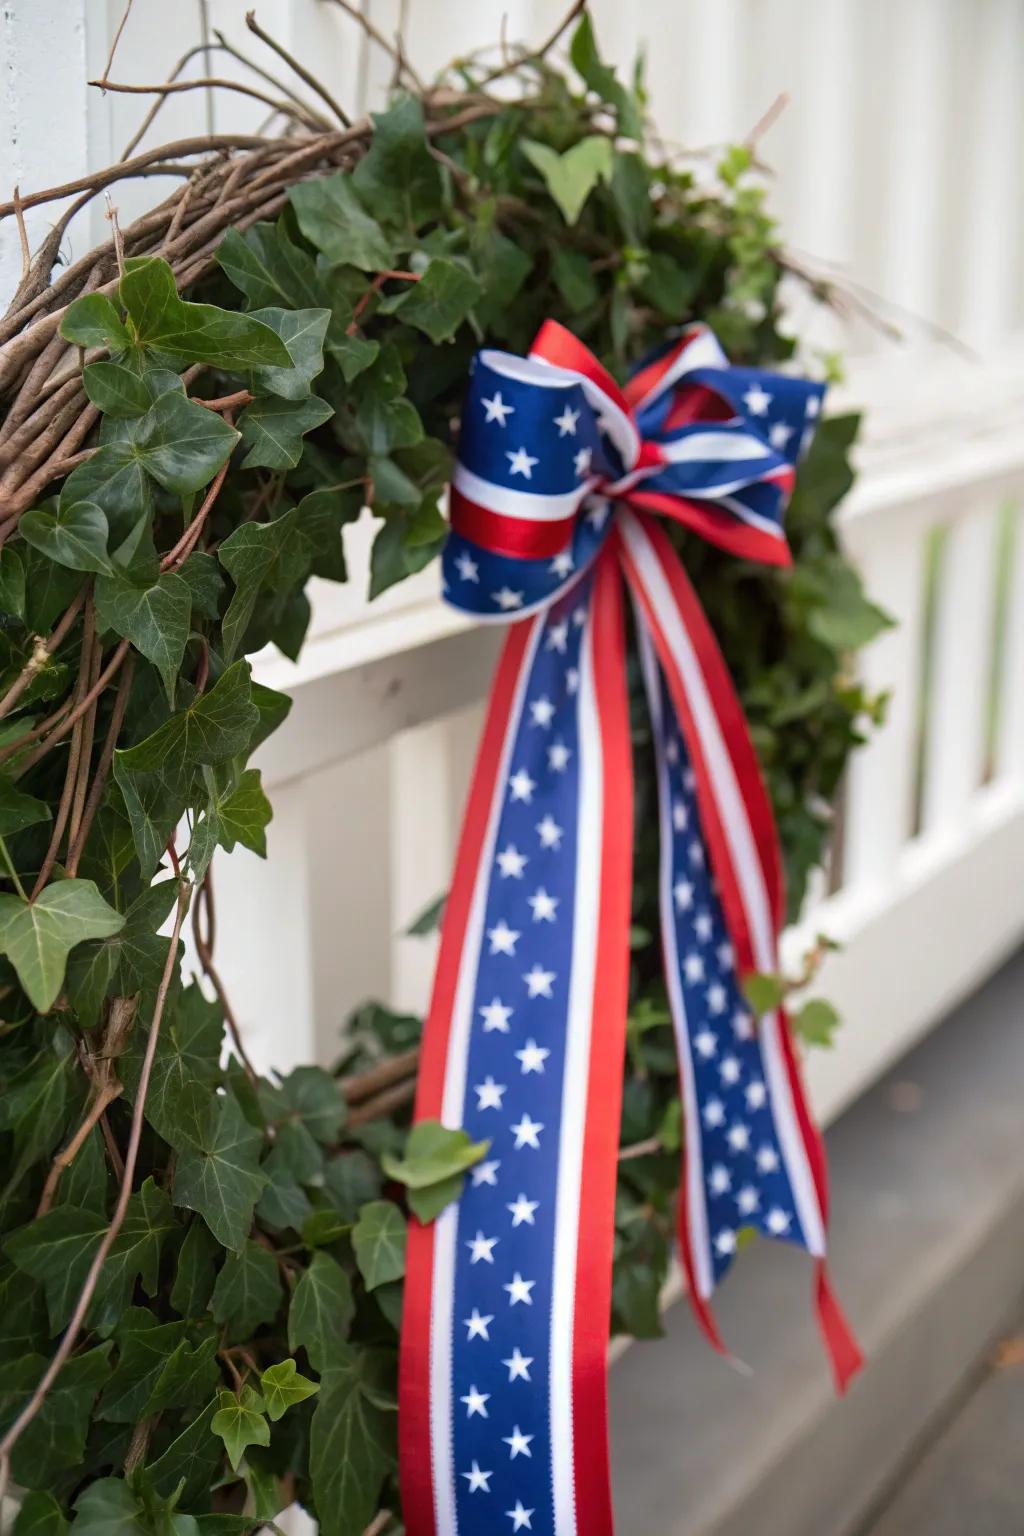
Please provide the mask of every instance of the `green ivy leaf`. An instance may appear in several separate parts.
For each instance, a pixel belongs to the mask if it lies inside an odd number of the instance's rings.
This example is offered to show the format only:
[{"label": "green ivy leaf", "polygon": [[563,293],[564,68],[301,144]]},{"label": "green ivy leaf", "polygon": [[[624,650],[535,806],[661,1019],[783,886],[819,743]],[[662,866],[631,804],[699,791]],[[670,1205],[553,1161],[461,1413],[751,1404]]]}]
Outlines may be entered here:
[{"label": "green ivy leaf", "polygon": [[177,573],[189,588],[194,611],[215,622],[219,619],[219,600],[224,587],[224,581],[219,571],[215,557],[203,551],[193,551]]},{"label": "green ivy leaf", "polygon": [[270,1442],[270,1429],[263,1412],[263,1399],[251,1388],[243,1385],[239,1397],[223,1390],[218,1396],[219,1407],[211,1422],[211,1429],[223,1440],[232,1469],[236,1471],[246,1447],[250,1445],[268,1446]]},{"label": "green ivy leaf", "polygon": [[113,301],[106,295],[94,293],[85,295],[71,302],[63,316],[59,328],[61,337],[73,344],[84,348],[105,347],[115,353],[126,349],[130,344],[131,338]]},{"label": "green ivy leaf", "polygon": [[373,600],[394,585],[426,567],[436,555],[438,546],[407,541],[408,524],[405,518],[395,515],[388,517],[376,534],[371,552],[369,599]]},{"label": "green ivy leaf", "polygon": [[60,1506],[52,1493],[37,1490],[27,1494],[22,1501],[13,1528],[13,1536],[64,1536],[70,1527]]},{"label": "green ivy leaf", "polygon": [[380,305],[381,313],[398,313],[403,321],[424,332],[435,345],[451,337],[485,291],[476,277],[463,266],[447,258],[433,258],[420,279]]},{"label": "green ivy leaf", "polygon": [[211,1428],[211,1420],[217,1408],[216,1402],[211,1402],[189,1422],[158,1459],[147,1464],[148,1479],[157,1493],[167,1497],[175,1494],[180,1502],[187,1505],[200,1495],[207,1497],[211,1483],[219,1476],[223,1462],[223,1451]]},{"label": "green ivy leaf", "polygon": [[228,1256],[218,1276],[211,1300],[211,1310],[216,1321],[226,1326],[232,1340],[248,1338],[260,1325],[272,1322],[282,1302],[283,1292],[277,1264],[273,1255],[254,1241],[246,1241],[239,1251]]},{"label": "green ivy leaf", "polygon": [[73,1036],[59,1027],[48,1041],[18,1069],[5,1077],[4,1092],[0,1097],[0,1131],[12,1133],[13,1150],[22,1168],[50,1153],[60,1138],[64,1124],[64,1112],[70,1085],[70,1071],[75,1052]]},{"label": "green ivy leaf", "polygon": [[26,612],[26,573],[24,563],[16,548],[6,544],[0,552],[0,615],[24,619]]},{"label": "green ivy leaf", "polygon": [[0,836],[7,837],[27,827],[52,820],[51,807],[45,802],[18,789],[7,774],[0,773]]},{"label": "green ivy leaf", "polygon": [[637,99],[617,80],[613,70],[601,61],[598,52],[591,19],[588,14],[583,14],[571,40],[570,51],[571,62],[589,88],[595,92],[601,100],[614,108],[618,121],[619,132],[627,137],[642,140],[644,136],[644,123]]},{"label": "green ivy leaf", "polygon": [[254,374],[254,392],[266,392],[292,401],[309,396],[312,380],[322,372],[324,365],[323,346],[331,311],[325,308],[296,309],[292,310],[270,307],[252,313],[280,336],[286,347],[292,363],[289,368],[262,369]]},{"label": "green ivy leaf", "polygon": [[785,979],[780,975],[765,973],[751,973],[742,978],[742,991],[755,1013],[760,1016],[780,1006],[785,999],[787,988]]},{"label": "green ivy leaf", "polygon": [[230,853],[238,842],[265,859],[267,850],[265,830],[273,815],[271,804],[262,789],[260,769],[246,769],[240,776],[237,784],[227,796],[218,801],[217,809],[220,831],[219,842]]},{"label": "green ivy leaf", "polygon": [[352,172],[352,181],[363,202],[386,223],[408,233],[440,212],[442,197],[441,169],[429,152],[422,105],[418,99],[405,94],[384,112],[371,115],[374,129],[370,147]]},{"label": "green ivy leaf", "polygon": [[230,372],[267,366],[288,367],[288,351],[279,337],[267,326],[248,316],[206,304],[185,303],[178,295],[172,270],[166,261],[157,257],[128,257],[119,290],[137,342],[158,353],[186,363],[207,363]]},{"label": "green ivy leaf", "polygon": [[91,1483],[79,1496],[75,1504],[76,1516],[72,1526],[73,1536],[138,1536],[145,1529],[144,1514],[129,1486],[117,1478],[101,1478]]},{"label": "green ivy leaf", "polygon": [[362,1208],[352,1234],[352,1240],[358,1266],[369,1291],[377,1286],[402,1277],[405,1267],[406,1223],[397,1206],[388,1201],[374,1201]]},{"label": "green ivy leaf", "polygon": [[841,1022],[840,1016],[835,1008],[825,999],[812,999],[805,1002],[792,1020],[794,1030],[805,1044],[823,1048],[831,1047],[834,1043],[834,1034]]},{"label": "green ivy leaf", "polygon": [[332,1366],[324,1378],[310,1430],[310,1472],[322,1536],[347,1536],[364,1529],[376,1512],[382,1482],[393,1460],[393,1415],[380,1407],[367,1390],[365,1359],[347,1348],[343,1361]]},{"label": "green ivy leaf", "polygon": [[433,1120],[422,1120],[410,1130],[402,1159],[385,1152],[381,1158],[381,1165],[386,1175],[413,1189],[422,1189],[463,1172],[484,1158],[490,1144],[486,1141],[474,1143],[463,1129],[452,1130]]},{"label": "green ivy leaf", "polygon": [[331,418],[334,409],[320,398],[311,395],[304,399],[258,398],[246,407],[238,421],[243,442],[249,450],[242,464],[243,468],[264,467],[274,469],[289,469],[297,465],[302,454],[302,437]]},{"label": "green ivy leaf", "polygon": [[540,173],[550,194],[570,226],[576,223],[587,199],[600,180],[610,183],[613,167],[613,151],[610,139],[602,136],[590,136],[581,140],[562,155],[548,145],[528,139],[522,141],[523,152]]},{"label": "green ivy leaf", "polygon": [[178,1140],[179,1153],[174,1176],[173,1198],[176,1204],[198,1211],[222,1245],[237,1252],[243,1248],[255,1205],[266,1181],[258,1166],[262,1135],[245,1120],[233,1096],[218,1097],[194,1092],[182,1094],[179,1104]]},{"label": "green ivy leaf", "polygon": [[125,438],[105,449],[112,462],[135,463],[167,490],[179,495],[188,495],[205,487],[224,463],[239,439],[239,434],[215,412],[207,409],[176,391],[169,391],[157,397],[145,415],[124,422]]},{"label": "green ivy leaf", "polygon": [[175,686],[189,636],[192,601],[190,589],[181,576],[167,572],[154,583],[142,586],[121,574],[98,579],[95,588],[96,617],[101,630],[110,629],[131,642],[139,652],[155,665],[163,681],[169,703],[173,706]]},{"label": "green ivy leaf", "polygon": [[235,588],[222,624],[224,650],[228,658],[235,653],[250,622],[259,594],[269,587],[282,591],[291,588],[309,566],[310,549],[300,530],[298,509],[293,508],[270,523],[244,522],[221,543],[218,553],[219,561],[232,577]]},{"label": "green ivy leaf", "polygon": [[578,314],[597,302],[600,291],[587,257],[583,252],[560,246],[554,253],[552,259],[552,275],[560,293],[571,313]]},{"label": "green ivy leaf", "polygon": [[88,398],[104,415],[117,418],[139,416],[148,411],[152,403],[150,390],[137,373],[121,364],[101,361],[89,365],[83,370],[82,381]]},{"label": "green ivy leaf", "polygon": [[293,1351],[304,1346],[315,1370],[322,1375],[334,1364],[340,1363],[344,1355],[347,1337],[355,1310],[349,1278],[338,1262],[325,1252],[317,1251],[293,1290],[288,1317],[288,1346]]},{"label": "green ivy leaf", "polygon": [[216,254],[218,262],[231,280],[256,307],[284,305],[289,310],[319,307],[323,301],[323,288],[312,256],[289,240],[282,221],[275,224],[259,222],[243,234],[230,228]]},{"label": "green ivy leaf", "polygon": [[148,1309],[131,1307],[124,1313],[117,1326],[118,1361],[104,1390],[96,1412],[97,1420],[126,1423],[136,1423],[148,1411],[147,1404],[160,1377],[177,1348],[185,1343],[185,1324],[181,1321],[162,1323]]},{"label": "green ivy leaf", "polygon": [[353,266],[370,272],[393,267],[395,253],[376,220],[365,211],[357,196],[349,172],[340,172],[331,176],[298,183],[289,191],[289,199],[303,235],[333,264]]},{"label": "green ivy leaf", "polygon": [[130,774],[155,773],[178,775],[188,767],[215,763],[244,752],[258,718],[258,711],[251,701],[250,672],[246,661],[238,661],[224,672],[215,685],[137,745],[115,752],[115,774],[118,767]]},{"label": "green ivy leaf", "polygon": [[144,1409],[147,1415],[172,1409],[187,1408],[191,1409],[208,1400],[221,1375],[216,1357],[218,1341],[215,1337],[207,1337],[193,1348],[186,1340],[181,1341],[164,1364]]},{"label": "green ivy leaf", "polygon": [[179,1251],[175,1276],[170,1295],[171,1304],[182,1317],[189,1319],[198,1317],[207,1309],[216,1278],[215,1260],[220,1254],[219,1244],[202,1221],[192,1221]]},{"label": "green ivy leaf", "polygon": [[335,1142],[346,1118],[346,1104],[336,1079],[318,1066],[298,1066],[281,1083],[280,1092],[291,1114],[296,1117],[315,1140],[328,1147]]},{"label": "green ivy leaf", "polygon": [[160,1258],[164,1242],[175,1226],[170,1200],[150,1176],[130,1198],[124,1221],[104,1263],[91,1316],[101,1315],[105,1321],[115,1320],[125,1310],[137,1280],[148,1296],[156,1294]]},{"label": "green ivy leaf", "polygon": [[260,1383],[267,1413],[272,1422],[278,1421],[291,1406],[305,1400],[319,1392],[320,1386],[298,1372],[294,1359],[288,1359],[265,1369],[260,1378]]},{"label": "green ivy leaf", "polygon": [[[10,1456],[13,1481],[28,1489],[49,1490],[82,1461],[95,1398],[109,1373],[110,1343],[69,1358],[46,1397],[40,1411],[22,1435]],[[6,1366],[0,1377],[0,1431],[6,1429],[25,1405],[49,1363],[47,1356],[29,1354]]]},{"label": "green ivy leaf", "polygon": [[66,506],[63,498],[55,505],[31,510],[23,514],[18,526],[26,542],[57,563],[73,570],[106,573],[112,570],[108,549],[109,526],[104,512],[94,503],[83,501]]},{"label": "green ivy leaf", "polygon": [[88,939],[106,937],[119,932],[125,919],[105,901],[92,881],[77,879],[57,882],[46,887],[32,904],[12,895],[0,894],[0,953],[6,954],[14,967],[23,988],[38,1011],[47,1012],[56,1000],[63,983],[68,955],[74,946]]}]

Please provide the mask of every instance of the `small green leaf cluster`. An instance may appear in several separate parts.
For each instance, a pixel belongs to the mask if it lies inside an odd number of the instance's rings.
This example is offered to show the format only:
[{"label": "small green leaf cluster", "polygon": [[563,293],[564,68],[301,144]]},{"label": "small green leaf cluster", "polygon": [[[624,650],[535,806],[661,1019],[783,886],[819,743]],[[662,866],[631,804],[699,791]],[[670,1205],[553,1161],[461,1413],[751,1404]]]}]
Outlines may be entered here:
[{"label": "small green leaf cluster", "polygon": [[[61,334],[78,349],[93,428],[80,462],[19,523],[0,551],[0,1435],[24,1410],[65,1330],[113,1216],[136,1113],[141,1133],[130,1197],[70,1358],[12,1451],[11,1475],[26,1495],[16,1531],[89,1536],[119,1530],[194,1536],[256,1529],[296,1498],[317,1515],[324,1536],[353,1536],[395,1501],[395,1389],[407,1222],[434,1219],[487,1148],[431,1122],[408,1133],[408,1105],[376,1121],[348,1111],[344,1079],[417,1045],[420,1021],[368,1004],[348,1022],[338,1063],[261,1077],[222,1048],[229,1017],[212,960],[211,858],[239,844],[263,856],[271,811],[251,755],[286,719],[290,700],[254,682],[247,657],[270,642],[294,658],[307,632],[310,579],[345,582],[344,528],[373,508],[372,598],[430,563],[445,536],[440,506],[471,356],[485,340],[523,353],[544,317],[563,320],[618,374],[676,325],[706,319],[738,362],[784,363],[794,349],[780,329],[777,237],[742,152],[727,157],[717,185],[644,150],[642,82],[624,86],[601,60],[586,17],[572,38],[573,75],[535,61],[521,93],[427,137],[421,103],[403,96],[376,118],[371,144],[352,170],[301,176],[278,215],[227,235],[215,275],[184,295],[159,256],[129,259],[113,291],[80,296],[62,315]],[[830,832],[829,808],[848,755],[878,707],[852,679],[848,657],[886,622],[841,556],[830,518],[850,482],[855,420],[825,420],[801,471],[789,518],[794,569],[767,573],[674,532],[741,690],[780,825],[790,905],[795,909]],[[637,709],[637,856],[623,1143],[654,1148],[621,1164],[614,1287],[614,1325],[641,1337],[657,1333],[678,1180],[681,1106],[658,952],[654,784],[642,710]],[[203,982],[188,980],[167,935],[181,902],[191,902]],[[832,1033],[822,1004],[801,1015],[808,1039]]]}]

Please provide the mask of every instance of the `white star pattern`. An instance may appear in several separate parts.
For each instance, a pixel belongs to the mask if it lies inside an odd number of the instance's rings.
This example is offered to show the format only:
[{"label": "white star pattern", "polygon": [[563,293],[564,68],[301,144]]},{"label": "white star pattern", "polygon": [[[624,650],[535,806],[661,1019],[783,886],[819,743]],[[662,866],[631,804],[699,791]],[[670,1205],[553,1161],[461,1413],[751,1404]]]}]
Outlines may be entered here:
[{"label": "white star pattern", "polygon": [[577,452],[574,457],[574,464],[575,472],[578,478],[584,478],[589,472],[592,460],[592,450],[588,447],[584,447]]},{"label": "white star pattern", "polygon": [[520,1273],[516,1271],[511,1282],[502,1287],[509,1293],[509,1305],[514,1306],[518,1304],[532,1305],[532,1299],[531,1292],[537,1282],[524,1279]]},{"label": "white star pattern", "polygon": [[511,1436],[502,1437],[503,1441],[510,1447],[510,1459],[515,1459],[518,1455],[532,1456],[529,1446],[535,1436],[524,1434],[516,1424]]},{"label": "white star pattern", "polygon": [[482,1261],[490,1264],[494,1264],[493,1249],[498,1242],[497,1238],[486,1238],[479,1230],[475,1238],[467,1240],[465,1245],[470,1249],[470,1263],[475,1264]]},{"label": "white star pattern", "polygon": [[699,1055],[708,1060],[715,1055],[717,1048],[717,1035],[708,1029],[703,1029],[694,1037],[693,1044]]},{"label": "white star pattern", "polygon": [[534,1040],[530,1039],[523,1048],[516,1050],[514,1054],[521,1061],[521,1069],[524,1074],[533,1072],[544,1073],[544,1063],[550,1055],[550,1049],[538,1046]]},{"label": "white star pattern", "polygon": [[458,574],[462,580],[477,583],[479,582],[479,567],[468,552],[464,551],[457,556],[455,563]]},{"label": "white star pattern", "polygon": [[503,428],[506,424],[507,415],[514,414],[514,407],[503,402],[500,392],[496,391],[494,396],[490,399],[482,398],[482,403],[485,409],[485,422],[492,422],[497,421]]},{"label": "white star pattern", "polygon": [[556,978],[555,973],[543,969],[538,963],[524,977],[528,990],[528,997],[532,999],[539,997],[552,998],[552,985]]},{"label": "white star pattern", "polygon": [[506,1086],[497,1084],[492,1077],[488,1076],[482,1083],[474,1086],[474,1090],[478,1097],[477,1110],[501,1109],[502,1098],[507,1090]]},{"label": "white star pattern", "polygon": [[515,952],[515,945],[521,936],[520,932],[511,929],[502,918],[493,928],[489,929],[487,935],[490,942],[490,954],[514,956]]},{"label": "white star pattern", "polygon": [[762,387],[755,383],[743,394],[743,400],[747,409],[752,416],[765,416],[774,397],[764,391]]},{"label": "white star pattern", "polygon": [[460,1475],[469,1481],[468,1492],[473,1493],[479,1491],[490,1493],[489,1481],[494,1472],[481,1470],[477,1461],[474,1460],[471,1465],[471,1470]]},{"label": "white star pattern", "polygon": [[528,480],[532,478],[532,469],[539,462],[538,458],[530,456],[524,446],[514,451],[506,451],[506,455],[509,460],[509,474],[514,475],[521,475]]},{"label": "white star pattern", "polygon": [[536,829],[540,838],[542,848],[558,850],[563,832],[562,828],[555,822],[553,817],[549,814],[538,824]]},{"label": "white star pattern", "polygon": [[493,1315],[482,1316],[477,1308],[473,1308],[470,1318],[463,1320],[468,1331],[468,1340],[479,1338],[489,1342],[489,1326],[494,1320]]},{"label": "white star pattern", "polygon": [[511,1357],[502,1361],[509,1371],[509,1383],[519,1379],[530,1381],[529,1368],[533,1363],[533,1358],[524,1356],[518,1347],[515,1346]]},{"label": "white star pattern", "polygon": [[530,702],[529,707],[531,715],[531,721],[533,725],[545,729],[549,728],[556,713],[556,707],[549,698],[545,696]]},{"label": "white star pattern", "polygon": [[552,560],[549,567],[550,573],[561,579],[566,578],[575,568],[573,556],[570,551],[566,550],[557,554]]},{"label": "white star pattern", "polygon": [[513,1227],[517,1227],[525,1223],[534,1226],[534,1214],[538,1208],[539,1202],[528,1200],[524,1194],[520,1194],[514,1202],[508,1203],[506,1207],[511,1214]]},{"label": "white star pattern", "polygon": [[779,452],[783,452],[794,430],[792,426],[780,421],[772,424],[769,430],[769,442],[771,447]]},{"label": "white star pattern", "polygon": [[528,861],[526,856],[521,854],[512,843],[507,848],[496,855],[496,859],[502,878],[512,877],[517,878],[521,877],[525,866]]},{"label": "white star pattern", "polygon": [[505,586],[493,595],[493,601],[504,611],[509,611],[518,608],[523,605],[525,595],[523,591],[517,591]]},{"label": "white star pattern", "polygon": [[509,1033],[509,1021],[512,1016],[513,1010],[503,1004],[499,998],[495,997],[490,1004],[483,1005],[478,1010],[483,1019],[484,1032],[494,1032]]},{"label": "white star pattern", "polygon": [[513,802],[519,801],[529,804],[537,787],[536,781],[532,779],[525,768],[520,768],[509,778],[509,786]]},{"label": "white star pattern", "polygon": [[545,645],[547,650],[565,654],[567,648],[569,633],[569,625],[566,620],[551,626],[548,630]]},{"label": "white star pattern", "polygon": [[505,1512],[513,1522],[512,1531],[516,1532],[523,1529],[532,1530],[531,1517],[535,1511],[524,1507],[521,1501],[517,1499],[514,1509]]},{"label": "white star pattern", "polygon": [[497,1186],[497,1172],[500,1166],[500,1160],[483,1161],[470,1169],[473,1187],[478,1187],[482,1185]]},{"label": "white star pattern", "polygon": [[560,899],[550,896],[544,888],[540,887],[528,900],[532,910],[534,921],[554,922],[556,917],[556,910]]},{"label": "white star pattern", "polygon": [[530,1119],[528,1115],[524,1113],[521,1120],[511,1126],[515,1139],[515,1147],[518,1151],[526,1146],[536,1150],[540,1148],[539,1134],[543,1129],[543,1125]]},{"label": "white star pattern", "polygon": [[460,1397],[460,1401],[467,1405],[467,1418],[477,1415],[486,1419],[488,1414],[485,1406],[491,1394],[480,1393],[475,1386],[471,1386],[468,1393]]},{"label": "white star pattern", "polygon": [[571,755],[570,749],[562,742],[556,742],[547,749],[548,762],[551,770],[555,772],[564,772],[568,765]]},{"label": "white star pattern", "polygon": [[560,438],[567,436],[575,436],[581,410],[572,410],[567,403],[562,414],[554,418],[554,424],[558,429]]},{"label": "white star pattern", "polygon": [[682,912],[688,911],[693,905],[694,888],[692,882],[681,880],[676,882],[673,888],[673,895],[677,911]]},{"label": "white star pattern", "polygon": [[739,1191],[736,1197],[736,1202],[740,1216],[748,1216],[754,1214],[760,1207],[760,1197],[755,1187],[748,1185]]}]

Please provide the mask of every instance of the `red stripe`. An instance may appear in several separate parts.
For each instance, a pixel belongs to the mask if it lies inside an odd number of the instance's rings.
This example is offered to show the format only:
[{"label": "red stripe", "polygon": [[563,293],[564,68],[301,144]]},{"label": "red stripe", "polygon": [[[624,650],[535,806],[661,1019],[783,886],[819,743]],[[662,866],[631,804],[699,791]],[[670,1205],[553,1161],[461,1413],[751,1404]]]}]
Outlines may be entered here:
[{"label": "red stripe", "polygon": [[657,386],[687,347],[693,338],[692,332],[687,332],[677,344],[662,355],[629,377],[623,391],[631,409],[635,411],[642,400]]},{"label": "red stripe", "polygon": [[610,545],[599,558],[591,602],[594,675],[603,767],[601,880],[592,1028],[583,1155],[573,1345],[574,1479],[578,1536],[611,1536],[612,1522],[607,1413],[607,1352],[610,1323],[614,1220],[629,971],[629,933],[632,874],[633,785],[625,662],[626,648],[622,595],[616,552]]},{"label": "red stripe", "polygon": [[[535,625],[544,623],[543,614],[531,622],[511,626],[498,664],[464,818],[454,873],[443,924],[439,957],[420,1059],[414,1120],[441,1118],[450,1027],[477,872],[488,831],[494,796],[501,788],[498,782],[507,732],[518,726],[513,714],[518,682]],[[399,1454],[403,1511],[408,1536],[436,1536],[430,1425],[430,1328],[435,1225],[422,1225],[410,1214],[403,1307],[399,1380]]]},{"label": "red stripe", "polygon": [[740,558],[775,566],[789,566],[793,561],[785,539],[750,525],[736,515],[709,503],[661,492],[644,491],[641,486],[628,492],[624,499],[636,509],[656,513],[679,523],[695,532],[708,542]]},{"label": "red stripe", "polygon": [[624,392],[587,346],[557,321],[545,320],[531,345],[530,354],[556,366],[571,370],[583,375],[593,383],[628,416],[632,418],[632,409]]},{"label": "red stripe", "polygon": [[523,519],[489,509],[471,500],[452,485],[450,492],[450,523],[456,532],[482,548],[494,553],[526,559],[552,557],[567,548],[571,541],[575,522],[575,514],[556,520]]}]

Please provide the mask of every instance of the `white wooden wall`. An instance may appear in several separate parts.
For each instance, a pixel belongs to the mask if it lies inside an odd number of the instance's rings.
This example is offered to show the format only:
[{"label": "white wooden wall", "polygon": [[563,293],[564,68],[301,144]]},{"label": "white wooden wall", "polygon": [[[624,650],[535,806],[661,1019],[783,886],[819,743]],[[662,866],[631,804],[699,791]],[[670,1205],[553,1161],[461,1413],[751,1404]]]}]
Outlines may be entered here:
[{"label": "white wooden wall", "polygon": [[[771,198],[792,248],[888,303],[908,337],[895,349],[859,322],[844,330],[793,312],[810,345],[844,345],[853,356],[849,394],[873,407],[861,483],[845,514],[845,535],[875,594],[902,622],[864,658],[871,682],[896,689],[888,725],[852,773],[840,889],[786,940],[795,955],[818,926],[846,939],[823,981],[849,1019],[840,1048],[812,1065],[818,1108],[831,1116],[1024,935],[1024,897],[1016,873],[1024,856],[1024,536],[998,544],[1004,508],[1024,505],[1024,354],[1012,339],[1022,326],[1021,170],[1024,139],[1024,0],[637,0],[593,0],[602,49],[623,63],[645,50],[653,116],[666,140],[692,150],[744,137],[783,90],[791,102],[760,148],[779,173]],[[257,1058],[269,1065],[332,1055],[341,1017],[368,992],[416,1009],[425,1001],[433,947],[400,937],[405,924],[446,882],[479,712],[496,644],[439,607],[431,571],[367,608],[359,575],[373,530],[368,519],[351,531],[352,584],[318,587],[311,640],[298,667],[272,654],[257,659],[261,680],[294,693],[293,719],[262,755],[275,807],[268,866],[243,851],[218,862],[219,946],[224,971]],[[0,183],[28,191],[114,159],[144,116],[146,100],[87,90],[85,78],[101,75],[124,0],[8,0],[0,9]],[[408,54],[425,74],[500,35],[540,40],[562,12],[562,0],[363,0],[380,30],[402,29]],[[382,103],[391,67],[330,0],[257,0],[258,21],[319,73],[353,113]],[[134,0],[112,74],[118,81],[162,81],[184,51],[223,32],[247,54],[261,51],[243,24],[251,0]],[[266,110],[256,102],[196,91],[170,98],[147,141],[259,124]],[[0,298],[12,290],[21,264],[14,228],[0,224]],[[167,190],[152,180],[117,189],[122,222]],[[77,256],[104,232],[101,208],[70,229],[67,254]],[[931,327],[954,331],[980,350],[970,364],[934,346]],[[189,62],[184,75],[239,74],[235,61],[214,50]],[[938,582],[925,581],[934,529],[947,530]],[[46,209],[28,219],[33,240],[46,231]],[[997,550],[1010,578],[997,587]]]}]

